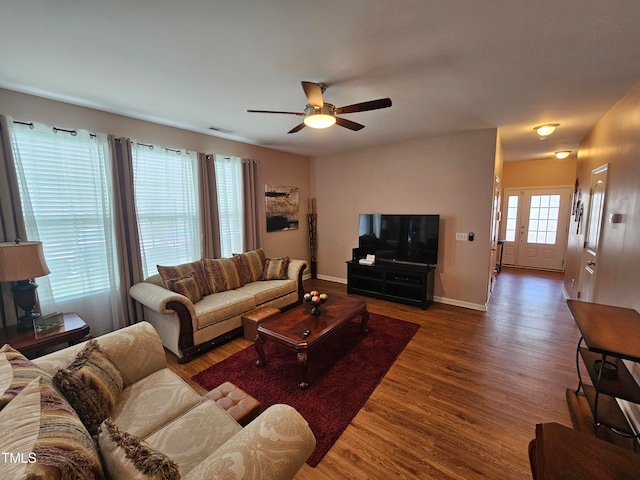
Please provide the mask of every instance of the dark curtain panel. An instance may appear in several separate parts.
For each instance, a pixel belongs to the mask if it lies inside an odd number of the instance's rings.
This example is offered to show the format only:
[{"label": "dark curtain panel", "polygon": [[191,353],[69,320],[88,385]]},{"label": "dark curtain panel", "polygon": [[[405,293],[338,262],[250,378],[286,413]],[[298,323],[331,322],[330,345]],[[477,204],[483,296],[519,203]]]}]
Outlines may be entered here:
[{"label": "dark curtain panel", "polygon": [[[17,238],[27,240],[26,230],[24,222],[11,139],[11,129],[14,121],[11,117],[0,114],[0,235],[0,242],[12,242]],[[1,290],[0,303],[0,314],[2,318],[2,326],[17,324],[17,314],[11,290],[11,283],[2,283],[0,286]]]},{"label": "dark curtain panel", "polygon": [[221,249],[217,194],[214,156],[198,153],[198,167],[199,189],[201,240],[202,258],[221,258]]},{"label": "dark curtain panel", "polygon": [[259,161],[250,159],[242,158],[243,176],[243,187],[244,207],[245,211],[244,216],[244,235],[243,242],[244,250],[249,251],[262,247],[262,231],[259,220],[259,205],[260,193],[258,190],[258,175]]},{"label": "dark curtain panel", "polygon": [[113,154],[114,202],[116,236],[118,255],[118,264],[121,283],[120,291],[124,313],[124,318],[119,321],[120,327],[138,322],[143,320],[142,306],[130,297],[128,293],[131,286],[142,281],[143,273],[134,197],[134,183],[131,147],[131,140],[123,138],[115,138],[109,134],[109,140]]}]

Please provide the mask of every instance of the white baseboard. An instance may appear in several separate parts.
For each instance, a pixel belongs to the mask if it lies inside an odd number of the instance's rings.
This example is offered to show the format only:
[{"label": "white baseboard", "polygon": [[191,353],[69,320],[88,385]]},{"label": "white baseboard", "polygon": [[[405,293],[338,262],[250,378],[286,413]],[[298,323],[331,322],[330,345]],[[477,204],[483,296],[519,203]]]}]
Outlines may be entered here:
[{"label": "white baseboard", "polygon": [[478,304],[442,297],[434,296],[433,302],[446,304],[474,310],[483,311],[487,311],[487,306],[482,304]]},{"label": "white baseboard", "polygon": [[347,284],[347,279],[345,278],[340,278],[324,275],[318,275],[317,278],[321,280],[324,280],[342,284]]}]

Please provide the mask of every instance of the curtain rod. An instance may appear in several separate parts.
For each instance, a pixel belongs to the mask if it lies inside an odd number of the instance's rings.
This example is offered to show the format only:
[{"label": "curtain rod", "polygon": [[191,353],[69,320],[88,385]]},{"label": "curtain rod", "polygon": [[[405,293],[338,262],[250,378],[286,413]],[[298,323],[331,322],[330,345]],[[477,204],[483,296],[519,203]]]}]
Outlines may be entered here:
[{"label": "curtain rod", "polygon": [[[78,132],[75,130],[64,129],[53,126],[52,129],[54,133],[63,132],[68,133],[73,136],[77,136]],[[32,129],[36,128],[33,122],[25,122],[14,120],[13,123],[27,126],[31,129]],[[90,132],[89,132],[91,138],[97,137],[94,133]]]}]

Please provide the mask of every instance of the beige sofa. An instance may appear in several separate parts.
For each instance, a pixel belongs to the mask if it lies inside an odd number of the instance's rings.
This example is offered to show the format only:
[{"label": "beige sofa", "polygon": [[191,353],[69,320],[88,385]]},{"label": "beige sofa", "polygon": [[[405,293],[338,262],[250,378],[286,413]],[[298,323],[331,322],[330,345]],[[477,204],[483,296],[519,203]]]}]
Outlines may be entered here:
[{"label": "beige sofa", "polygon": [[[275,405],[267,409],[244,429],[217,403],[198,394],[185,382],[168,368],[162,342],[150,323],[143,322],[102,336],[97,339],[102,352],[113,362],[123,377],[124,385],[110,418],[118,428],[138,437],[177,463],[182,479],[292,479],[315,447],[315,439],[307,423],[291,406]],[[33,360],[41,368],[53,376],[59,368],[66,368],[85,344],[78,344]]]},{"label": "beige sofa", "polygon": [[[226,259],[209,260],[205,259],[176,267],[159,267],[161,273],[150,277],[130,288],[130,296],[143,305],[144,319],[154,326],[167,349],[177,355],[181,363],[188,362],[195,356],[217,345],[242,334],[242,315],[264,306],[286,309],[301,303],[303,295],[302,276],[307,266],[307,261],[291,259],[267,259],[262,248]],[[190,299],[191,292],[171,287],[172,275],[176,278],[183,278],[190,275],[199,280],[202,285],[203,295]],[[270,264],[274,273],[278,266],[282,267],[285,260],[286,265],[281,274],[263,276]],[[180,290],[187,295],[176,292]]]}]

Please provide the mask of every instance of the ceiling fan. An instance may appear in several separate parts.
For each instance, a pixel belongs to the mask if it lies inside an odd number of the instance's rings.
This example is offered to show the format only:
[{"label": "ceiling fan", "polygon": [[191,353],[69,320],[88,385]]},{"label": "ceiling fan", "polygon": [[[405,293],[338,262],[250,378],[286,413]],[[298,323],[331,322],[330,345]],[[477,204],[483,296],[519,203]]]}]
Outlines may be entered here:
[{"label": "ceiling fan", "polygon": [[364,125],[342,118],[335,115],[354,113],[392,107],[392,102],[390,98],[379,99],[350,105],[341,107],[336,107],[332,104],[323,101],[323,94],[327,88],[326,84],[302,81],[301,84],[307,98],[308,103],[303,112],[274,111],[264,110],[246,110],[249,112],[260,113],[290,114],[304,117],[303,123],[301,123],[287,133],[296,133],[306,126],[319,129],[329,127],[335,124],[354,131],[358,131],[365,127]]}]

